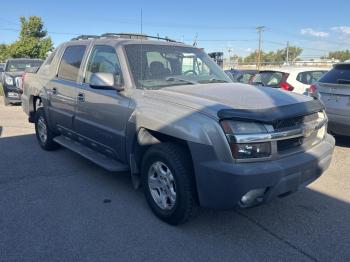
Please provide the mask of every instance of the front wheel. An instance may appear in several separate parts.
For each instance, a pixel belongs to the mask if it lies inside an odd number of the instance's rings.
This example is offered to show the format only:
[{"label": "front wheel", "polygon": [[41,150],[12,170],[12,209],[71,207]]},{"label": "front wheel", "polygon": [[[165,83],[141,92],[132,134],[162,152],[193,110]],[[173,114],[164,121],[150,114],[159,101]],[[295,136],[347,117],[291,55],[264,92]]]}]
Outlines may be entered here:
[{"label": "front wheel", "polygon": [[50,128],[47,121],[44,110],[43,108],[39,108],[36,113],[35,116],[36,116],[35,125],[36,136],[39,144],[44,150],[48,150],[48,151],[57,149],[60,146],[52,140],[55,136],[54,133]]},{"label": "front wheel", "polygon": [[163,143],[151,147],[146,153],[143,159],[142,168],[142,181],[145,197],[150,207],[157,217],[166,222],[173,225],[181,224],[187,221],[194,215],[197,208],[197,202],[194,178],[192,169],[191,158],[185,149],[175,144],[167,143]]}]

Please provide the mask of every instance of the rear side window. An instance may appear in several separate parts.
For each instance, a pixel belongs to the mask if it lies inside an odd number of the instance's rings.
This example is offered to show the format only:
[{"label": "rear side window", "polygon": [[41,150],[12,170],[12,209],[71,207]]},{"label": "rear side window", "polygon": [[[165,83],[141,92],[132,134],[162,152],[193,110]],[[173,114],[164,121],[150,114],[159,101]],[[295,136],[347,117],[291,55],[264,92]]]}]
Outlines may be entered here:
[{"label": "rear side window", "polygon": [[318,81],[326,72],[327,71],[305,71],[307,72],[303,72],[299,73],[297,77],[297,81],[298,81],[304,84],[309,85],[313,84],[313,83]]},{"label": "rear side window", "polygon": [[261,72],[255,75],[252,80],[252,84],[261,84],[265,86],[278,86],[282,81],[285,73],[272,71],[267,71],[265,72]]},{"label": "rear side window", "polygon": [[87,46],[81,45],[74,45],[76,46],[71,46],[67,47],[63,55],[59,68],[58,73],[58,77],[67,80],[73,81],[77,81],[77,79],[79,71],[85,51],[86,47]]},{"label": "rear side window", "polygon": [[322,77],[322,78],[318,81],[322,83],[341,84],[350,84],[350,64],[340,64],[342,65],[337,65],[331,70]]},{"label": "rear side window", "polygon": [[245,73],[237,75],[236,79],[234,80],[241,83],[249,83],[249,82],[253,76],[255,74],[248,73]]}]

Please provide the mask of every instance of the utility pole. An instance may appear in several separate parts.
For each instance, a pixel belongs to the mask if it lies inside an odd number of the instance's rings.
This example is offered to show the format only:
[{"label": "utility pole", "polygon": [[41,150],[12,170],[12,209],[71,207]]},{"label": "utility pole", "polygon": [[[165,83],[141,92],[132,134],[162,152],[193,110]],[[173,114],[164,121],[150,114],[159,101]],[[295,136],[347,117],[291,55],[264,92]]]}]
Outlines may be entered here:
[{"label": "utility pole", "polygon": [[261,64],[261,55],[262,39],[262,34],[265,29],[265,26],[260,26],[256,28],[259,35],[259,41],[258,54],[257,69],[260,70]]},{"label": "utility pole", "polygon": [[233,68],[231,58],[231,52],[233,51],[231,47],[228,48],[229,58],[229,63],[228,63],[231,70]]},{"label": "utility pole", "polygon": [[288,64],[289,66],[289,41],[287,41],[286,54],[286,62],[285,60],[287,66]]}]

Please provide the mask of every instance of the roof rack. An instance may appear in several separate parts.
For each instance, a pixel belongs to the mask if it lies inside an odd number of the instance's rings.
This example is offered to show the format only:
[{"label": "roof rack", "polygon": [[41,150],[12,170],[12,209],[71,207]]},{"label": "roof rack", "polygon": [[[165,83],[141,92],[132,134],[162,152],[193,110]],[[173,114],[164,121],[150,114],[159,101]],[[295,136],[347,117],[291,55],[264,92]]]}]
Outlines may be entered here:
[{"label": "roof rack", "polygon": [[143,34],[127,33],[104,33],[106,34],[102,34],[101,37],[114,37],[132,39],[140,39],[144,40],[151,39],[164,40],[168,42],[178,42],[175,40],[171,39],[167,37],[152,36]]},{"label": "roof rack", "polygon": [[101,36],[95,35],[80,35],[76,37],[71,39],[72,41],[75,40],[82,40],[93,39],[97,39]]},{"label": "roof rack", "polygon": [[151,39],[164,40],[168,42],[178,42],[178,41],[171,39],[167,37],[151,36],[142,34],[128,33],[105,33],[101,35],[81,35],[71,39],[72,41],[77,40],[97,39],[104,38],[116,38],[131,39],[146,40]]}]

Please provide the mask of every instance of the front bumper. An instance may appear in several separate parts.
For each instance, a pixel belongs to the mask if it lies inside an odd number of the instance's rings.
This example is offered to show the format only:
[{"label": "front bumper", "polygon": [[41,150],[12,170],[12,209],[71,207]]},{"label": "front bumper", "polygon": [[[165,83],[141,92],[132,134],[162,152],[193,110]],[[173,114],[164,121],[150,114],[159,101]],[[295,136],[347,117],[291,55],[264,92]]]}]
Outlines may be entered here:
[{"label": "front bumper", "polygon": [[335,134],[339,135],[350,136],[350,116],[346,116],[335,114],[327,113],[328,118],[329,120],[328,129]]},{"label": "front bumper", "polygon": [[4,96],[5,94],[7,100],[11,103],[17,103],[21,102],[21,96],[20,91],[17,87],[13,86],[9,86],[5,84],[3,87],[4,92]]},{"label": "front bumper", "polygon": [[265,189],[263,196],[259,198],[259,203],[267,202],[276,197],[281,197],[294,192],[316,180],[330,165],[335,143],[334,137],[326,134],[326,138],[316,146],[305,152],[296,154],[277,160],[249,163],[229,163],[218,161],[206,161],[194,164],[196,177],[197,188],[200,205],[204,207],[226,209],[240,205],[240,201],[245,194],[252,190],[259,189]]}]

